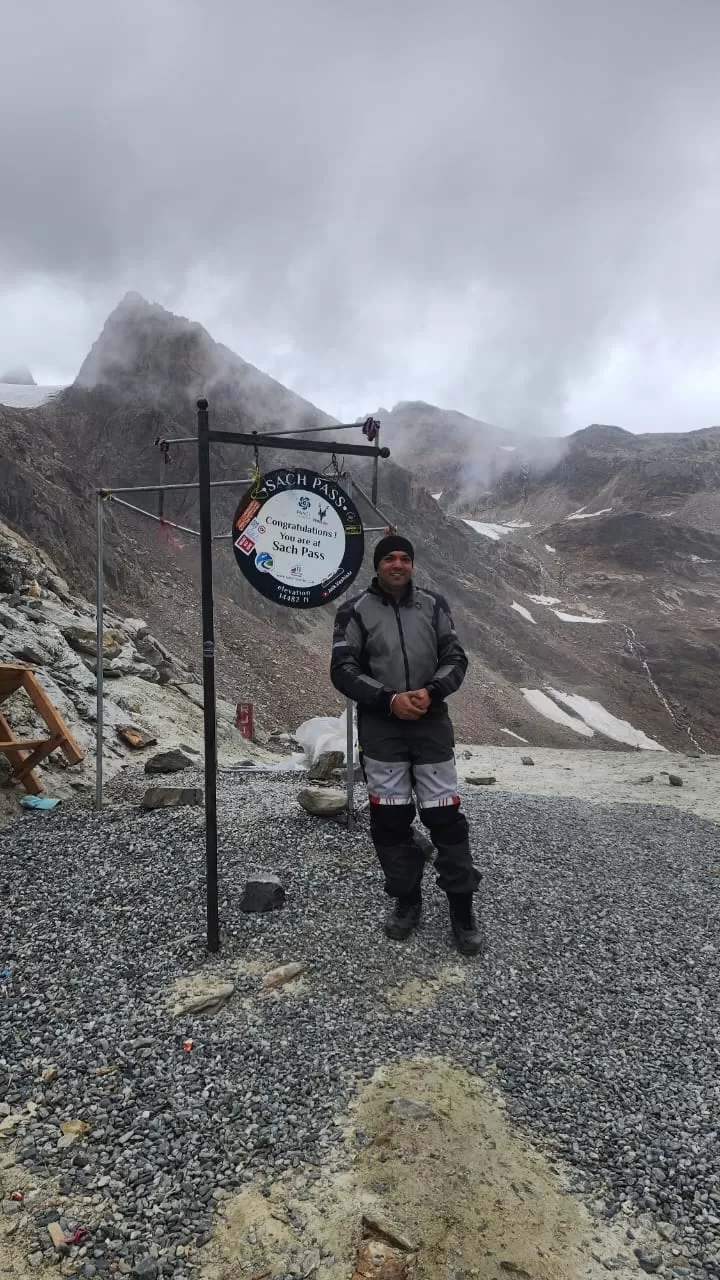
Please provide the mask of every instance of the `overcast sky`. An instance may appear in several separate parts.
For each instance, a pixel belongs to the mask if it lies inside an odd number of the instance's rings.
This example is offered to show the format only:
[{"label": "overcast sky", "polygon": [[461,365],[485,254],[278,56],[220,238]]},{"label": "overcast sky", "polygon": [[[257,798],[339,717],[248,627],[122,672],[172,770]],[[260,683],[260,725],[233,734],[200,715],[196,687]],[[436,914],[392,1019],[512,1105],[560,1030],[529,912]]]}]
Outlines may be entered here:
[{"label": "overcast sky", "polygon": [[617,423],[631,430],[684,430],[720,422],[720,0],[236,0],[25,0],[3,0],[0,17],[0,367],[25,361],[40,381],[70,381],[112,307],[129,288],[205,324],[214,337],[342,419],[405,399],[424,399],[511,427],[568,432],[593,421]]}]

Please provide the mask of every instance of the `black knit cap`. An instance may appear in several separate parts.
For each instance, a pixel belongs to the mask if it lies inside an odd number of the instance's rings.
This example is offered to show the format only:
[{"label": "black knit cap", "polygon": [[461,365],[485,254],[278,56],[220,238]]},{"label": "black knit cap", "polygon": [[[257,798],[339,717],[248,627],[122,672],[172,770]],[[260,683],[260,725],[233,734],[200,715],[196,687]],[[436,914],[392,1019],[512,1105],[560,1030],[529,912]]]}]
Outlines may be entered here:
[{"label": "black knit cap", "polygon": [[374,552],[374,568],[377,569],[381,560],[386,556],[396,551],[401,551],[406,553],[414,563],[414,549],[412,543],[406,538],[400,535],[388,535],[381,539],[376,546]]}]

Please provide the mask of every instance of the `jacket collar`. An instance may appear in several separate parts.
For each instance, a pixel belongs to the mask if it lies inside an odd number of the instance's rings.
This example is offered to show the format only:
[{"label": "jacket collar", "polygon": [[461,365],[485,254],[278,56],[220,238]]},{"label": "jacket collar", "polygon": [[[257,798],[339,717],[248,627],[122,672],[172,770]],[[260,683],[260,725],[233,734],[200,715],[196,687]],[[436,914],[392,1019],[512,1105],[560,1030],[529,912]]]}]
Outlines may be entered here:
[{"label": "jacket collar", "polygon": [[374,576],[369,591],[378,597],[386,603],[394,605],[396,602],[399,606],[408,607],[414,602],[415,587],[412,580],[402,597],[397,600],[390,594],[384,591],[379,582],[378,578]]}]

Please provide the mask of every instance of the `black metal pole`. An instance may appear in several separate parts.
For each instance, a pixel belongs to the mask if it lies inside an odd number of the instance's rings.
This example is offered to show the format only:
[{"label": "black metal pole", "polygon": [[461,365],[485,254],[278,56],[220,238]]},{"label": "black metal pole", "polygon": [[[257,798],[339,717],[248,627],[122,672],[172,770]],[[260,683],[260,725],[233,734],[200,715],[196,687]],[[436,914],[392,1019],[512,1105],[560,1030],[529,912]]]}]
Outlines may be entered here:
[{"label": "black metal pole", "polygon": [[212,953],[219,951],[217,859],[217,816],[216,793],[217,761],[214,626],[210,466],[210,444],[208,402],[204,398],[197,401],[198,419],[198,476],[203,650],[203,684],[205,763],[206,882],[207,914],[207,948]]},{"label": "black metal pole", "polygon": [[[376,454],[373,462],[372,485],[371,489],[372,501],[373,506],[376,507],[378,500],[378,472],[379,454]],[[380,448],[380,429],[378,426],[375,442],[378,448]]]}]

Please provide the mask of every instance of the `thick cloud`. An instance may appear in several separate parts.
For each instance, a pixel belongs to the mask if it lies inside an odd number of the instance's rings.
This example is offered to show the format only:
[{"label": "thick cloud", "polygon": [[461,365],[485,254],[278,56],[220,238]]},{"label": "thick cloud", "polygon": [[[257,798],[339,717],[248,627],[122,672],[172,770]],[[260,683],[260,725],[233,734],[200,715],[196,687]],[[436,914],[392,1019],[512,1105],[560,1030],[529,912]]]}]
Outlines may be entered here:
[{"label": "thick cloud", "polygon": [[615,421],[631,429],[685,429],[720,421],[720,90],[717,72],[720,8],[714,0],[447,0],[272,0],[238,4],[231,0],[128,0],[110,7],[88,0],[5,5],[0,45],[0,366],[22,361],[49,381],[73,375],[109,309],[129,287],[205,323],[217,337],[330,411],[347,416],[401,399],[424,398],[509,426],[566,431],[593,421]]}]

